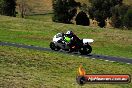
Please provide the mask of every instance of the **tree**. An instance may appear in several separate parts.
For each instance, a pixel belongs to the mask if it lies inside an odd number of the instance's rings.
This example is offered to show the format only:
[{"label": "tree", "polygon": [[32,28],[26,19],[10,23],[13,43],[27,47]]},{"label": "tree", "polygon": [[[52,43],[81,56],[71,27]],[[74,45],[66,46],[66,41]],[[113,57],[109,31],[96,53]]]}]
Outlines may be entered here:
[{"label": "tree", "polygon": [[120,16],[114,15],[113,14],[111,21],[112,19],[112,26],[116,28],[120,28],[122,23],[120,18],[118,17]]},{"label": "tree", "polygon": [[[114,6],[111,11],[112,13],[112,25],[117,28],[120,28],[126,25],[124,25],[124,20],[125,22],[127,18],[125,16],[129,7],[129,6],[122,3],[121,4]],[[124,19],[124,17],[125,17],[125,18]]]},{"label": "tree", "polygon": [[131,29],[132,27],[132,7],[128,9],[126,14],[124,16],[123,21],[123,25],[129,29]]},{"label": "tree", "polygon": [[3,5],[4,1],[2,0],[0,0],[0,14],[2,14],[3,10],[2,12],[3,8]]},{"label": "tree", "polygon": [[27,16],[28,12],[30,12],[32,10],[30,6],[28,5],[27,0],[21,0],[17,1],[18,6],[18,10],[20,14],[20,15],[23,19],[25,16],[26,14]]},{"label": "tree", "polygon": [[76,0],[53,0],[53,8],[54,12],[53,21],[58,22],[67,23],[71,23],[71,20],[75,15],[77,11],[76,7],[77,9],[77,5],[78,6],[81,4],[74,1]]},{"label": "tree", "polygon": [[16,0],[0,0],[1,3],[0,4],[1,4],[0,9],[1,7],[0,12],[2,15],[11,16],[16,16],[16,10],[15,12],[16,4]]},{"label": "tree", "polygon": [[91,6],[90,8],[89,6],[89,12],[90,18],[94,19],[94,18],[99,22],[99,26],[102,27],[106,26],[105,25],[105,19],[110,18],[112,16],[111,9],[112,7],[120,3],[122,3],[122,0],[90,0]]},{"label": "tree", "polygon": [[83,12],[88,13],[88,9],[89,11],[87,4],[83,3],[81,6],[81,8],[80,8]]}]

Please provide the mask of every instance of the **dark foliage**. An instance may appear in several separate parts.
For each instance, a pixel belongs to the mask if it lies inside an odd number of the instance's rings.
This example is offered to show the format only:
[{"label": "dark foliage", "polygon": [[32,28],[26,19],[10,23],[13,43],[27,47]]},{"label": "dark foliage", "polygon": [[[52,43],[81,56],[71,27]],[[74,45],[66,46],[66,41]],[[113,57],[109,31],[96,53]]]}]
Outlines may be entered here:
[{"label": "dark foliage", "polygon": [[0,14],[8,16],[16,16],[15,7],[16,9],[16,0],[0,0],[1,5],[0,8]]},{"label": "dark foliage", "polygon": [[99,26],[102,28],[106,25],[105,22],[105,20],[101,20],[98,25]]},{"label": "dark foliage", "polygon": [[76,7],[77,8],[79,5],[80,7],[80,3],[75,2],[75,0],[53,0],[53,8],[54,12],[53,21],[58,22],[66,23],[70,23],[72,18],[74,17],[77,11]]},{"label": "dark foliage", "polygon": [[121,20],[118,15],[113,15],[111,21],[112,19],[112,26],[116,28],[120,28],[122,23]]},{"label": "dark foliage", "polygon": [[76,24],[78,25],[89,26],[90,22],[88,17],[87,16],[85,12],[82,11],[78,13],[75,20],[76,20]]},{"label": "dark foliage", "polygon": [[[128,5],[125,5],[125,4],[120,4],[115,6],[115,7],[112,8],[112,23],[114,27],[116,27],[116,28],[128,27],[129,23],[127,22],[127,19],[129,21],[129,19],[128,19],[129,17],[127,13],[128,12],[128,9],[132,9]],[[131,14],[132,15],[130,12],[129,14]],[[131,11],[129,10],[129,11]],[[127,18],[128,17],[128,18]]]},{"label": "dark foliage", "polygon": [[124,16],[123,21],[123,25],[129,29],[132,29],[132,7],[130,7],[127,11],[127,12]]},{"label": "dark foliage", "polygon": [[105,19],[110,18],[112,16],[111,9],[113,7],[118,4],[122,3],[122,0],[90,0],[91,6],[90,8],[89,6],[89,12],[90,18],[94,19],[94,18],[99,22],[99,26],[101,27],[105,26]]},{"label": "dark foliage", "polygon": [[4,4],[4,0],[0,0],[0,14],[2,14]]}]

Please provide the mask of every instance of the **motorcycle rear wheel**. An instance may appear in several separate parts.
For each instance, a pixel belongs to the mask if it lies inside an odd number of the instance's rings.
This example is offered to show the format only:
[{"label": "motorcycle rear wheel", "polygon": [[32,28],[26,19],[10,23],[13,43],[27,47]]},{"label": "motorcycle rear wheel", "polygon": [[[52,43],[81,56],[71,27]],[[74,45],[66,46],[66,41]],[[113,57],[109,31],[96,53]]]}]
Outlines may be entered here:
[{"label": "motorcycle rear wheel", "polygon": [[92,51],[92,47],[88,44],[86,45],[84,45],[79,51],[81,54],[86,55],[91,53]]}]

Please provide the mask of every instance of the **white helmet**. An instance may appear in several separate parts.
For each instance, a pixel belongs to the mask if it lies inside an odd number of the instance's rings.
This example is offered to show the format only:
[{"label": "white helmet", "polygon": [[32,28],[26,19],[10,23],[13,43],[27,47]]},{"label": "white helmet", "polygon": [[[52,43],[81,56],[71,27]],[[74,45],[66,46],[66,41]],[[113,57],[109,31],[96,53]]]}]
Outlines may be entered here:
[{"label": "white helmet", "polygon": [[66,34],[69,35],[74,33],[71,31],[67,31]]},{"label": "white helmet", "polygon": [[67,31],[66,34],[66,36],[72,37],[73,36],[73,32],[71,31]]}]

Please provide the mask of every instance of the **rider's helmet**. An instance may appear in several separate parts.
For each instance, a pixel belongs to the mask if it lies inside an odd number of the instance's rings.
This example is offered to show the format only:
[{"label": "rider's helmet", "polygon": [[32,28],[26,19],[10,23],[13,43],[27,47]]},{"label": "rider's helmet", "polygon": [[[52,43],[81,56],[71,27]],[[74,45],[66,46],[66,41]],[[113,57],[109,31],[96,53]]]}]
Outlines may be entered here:
[{"label": "rider's helmet", "polygon": [[66,36],[71,37],[73,36],[73,32],[71,31],[67,31],[66,34]]}]

